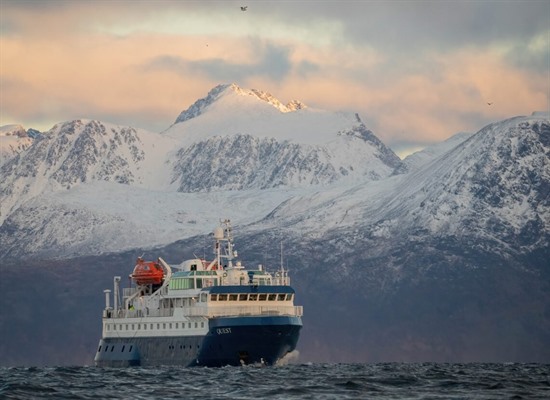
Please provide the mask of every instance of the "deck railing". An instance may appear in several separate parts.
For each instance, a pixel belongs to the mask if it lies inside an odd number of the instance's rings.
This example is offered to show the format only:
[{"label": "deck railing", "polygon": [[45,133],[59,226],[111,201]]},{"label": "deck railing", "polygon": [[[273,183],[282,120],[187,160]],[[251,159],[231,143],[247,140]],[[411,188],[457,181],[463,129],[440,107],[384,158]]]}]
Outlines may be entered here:
[{"label": "deck railing", "polygon": [[259,315],[264,316],[268,315],[281,316],[297,316],[301,317],[303,314],[303,306],[280,306],[268,305],[228,306],[216,305],[215,307],[200,306],[166,309],[144,310],[118,310],[118,312],[112,311],[106,317],[115,319],[122,318],[164,317],[173,317],[175,309],[179,311],[183,317],[210,317],[233,316],[250,316]]}]

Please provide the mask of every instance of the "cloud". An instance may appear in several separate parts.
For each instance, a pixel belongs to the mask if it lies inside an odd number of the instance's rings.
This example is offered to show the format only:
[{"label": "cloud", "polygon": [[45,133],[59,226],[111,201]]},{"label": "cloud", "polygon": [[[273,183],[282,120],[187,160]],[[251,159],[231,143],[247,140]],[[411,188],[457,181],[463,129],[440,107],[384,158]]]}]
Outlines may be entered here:
[{"label": "cloud", "polygon": [[179,113],[219,83],[237,82],[241,86],[269,91],[284,102],[295,98],[317,108],[358,112],[371,129],[388,144],[423,143],[442,140],[459,131],[474,131],[491,121],[548,108],[550,47],[550,3],[546,1],[413,2],[355,1],[250,2],[247,13],[240,12],[240,3],[229,1],[111,1],[107,2],[27,1],[3,0],[0,15],[0,76],[2,108],[0,124],[15,122],[47,129],[55,122],[75,118],[93,118],[155,130],[165,129]]},{"label": "cloud", "polygon": [[281,46],[271,43],[259,43],[255,42],[249,49],[247,58],[225,59],[217,57],[198,60],[188,60],[181,56],[165,55],[158,56],[146,63],[143,70],[152,71],[162,71],[166,70],[179,73],[181,75],[191,74],[196,75],[202,75],[213,81],[228,82],[242,81],[256,77],[264,77],[271,80],[281,81],[285,79],[291,71],[292,67],[290,59],[290,49],[285,46]]}]

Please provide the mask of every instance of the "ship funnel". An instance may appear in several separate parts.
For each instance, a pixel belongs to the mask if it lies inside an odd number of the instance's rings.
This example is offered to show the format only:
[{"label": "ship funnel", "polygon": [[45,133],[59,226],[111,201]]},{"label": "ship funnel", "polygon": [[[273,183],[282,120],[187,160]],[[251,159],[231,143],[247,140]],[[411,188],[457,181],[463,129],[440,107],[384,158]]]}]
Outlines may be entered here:
[{"label": "ship funnel", "polygon": [[105,296],[105,309],[110,309],[110,296],[111,290],[107,289],[104,290]]}]

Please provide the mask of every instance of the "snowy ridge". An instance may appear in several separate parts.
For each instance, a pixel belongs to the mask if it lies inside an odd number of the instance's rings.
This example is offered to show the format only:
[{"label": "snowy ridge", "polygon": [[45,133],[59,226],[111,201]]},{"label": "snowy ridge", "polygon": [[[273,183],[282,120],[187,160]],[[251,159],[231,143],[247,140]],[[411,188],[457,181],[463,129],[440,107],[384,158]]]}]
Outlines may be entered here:
[{"label": "snowy ridge", "polygon": [[470,137],[473,133],[461,132],[454,135],[448,139],[442,142],[429,146],[422,150],[414,153],[406,157],[403,162],[410,170],[414,170],[418,169],[435,158],[455,147]]},{"label": "snowy ridge", "polygon": [[[87,120],[77,120],[58,124],[49,131],[39,136],[30,148],[0,166],[2,175],[6,177],[0,184],[2,198],[1,209],[3,218],[22,204],[47,190],[69,190],[71,187],[96,181],[107,181],[130,185],[149,185],[153,182],[162,186],[158,178],[169,174],[158,169],[162,164],[151,167],[151,162],[156,162],[156,155],[168,152],[172,147],[172,142],[167,138],[155,138],[145,131]],[[156,144],[156,154],[152,154],[151,147]]]},{"label": "snowy ridge", "polygon": [[[420,241],[427,237],[455,237],[497,243],[508,250],[520,242],[524,251],[550,246],[550,197],[547,192],[550,185],[550,122],[548,118],[518,117],[489,125],[456,147],[436,158],[418,170],[399,176],[346,188],[341,186],[292,199],[279,207],[251,230],[259,229],[263,223],[272,228],[282,226],[303,237],[315,237],[319,235],[319,226],[327,227],[325,231],[362,231],[361,237],[400,240],[410,240],[415,237]],[[381,252],[385,246],[381,241],[376,247]]]},{"label": "snowy ridge", "polygon": [[237,135],[226,137],[213,137],[180,150],[177,154],[173,180],[178,184],[178,191],[189,192],[220,190],[264,189],[283,186],[294,187],[334,183],[338,181],[351,183],[367,180],[379,180],[391,175],[400,162],[393,153],[384,153],[385,147],[379,148],[373,145],[373,139],[353,134],[357,129],[344,134],[338,139],[323,146],[292,143],[288,141],[279,142],[274,139],[260,138],[249,135]]}]

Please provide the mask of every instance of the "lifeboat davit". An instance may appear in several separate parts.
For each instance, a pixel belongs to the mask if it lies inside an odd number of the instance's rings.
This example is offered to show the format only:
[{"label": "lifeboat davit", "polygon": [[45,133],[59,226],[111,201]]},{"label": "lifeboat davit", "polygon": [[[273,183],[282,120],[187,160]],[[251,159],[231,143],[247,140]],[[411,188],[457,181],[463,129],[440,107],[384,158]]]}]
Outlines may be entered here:
[{"label": "lifeboat davit", "polygon": [[162,268],[158,262],[150,261],[144,261],[141,257],[137,259],[136,265],[130,277],[139,285],[154,284],[154,285],[161,284],[164,277],[164,272]]}]

